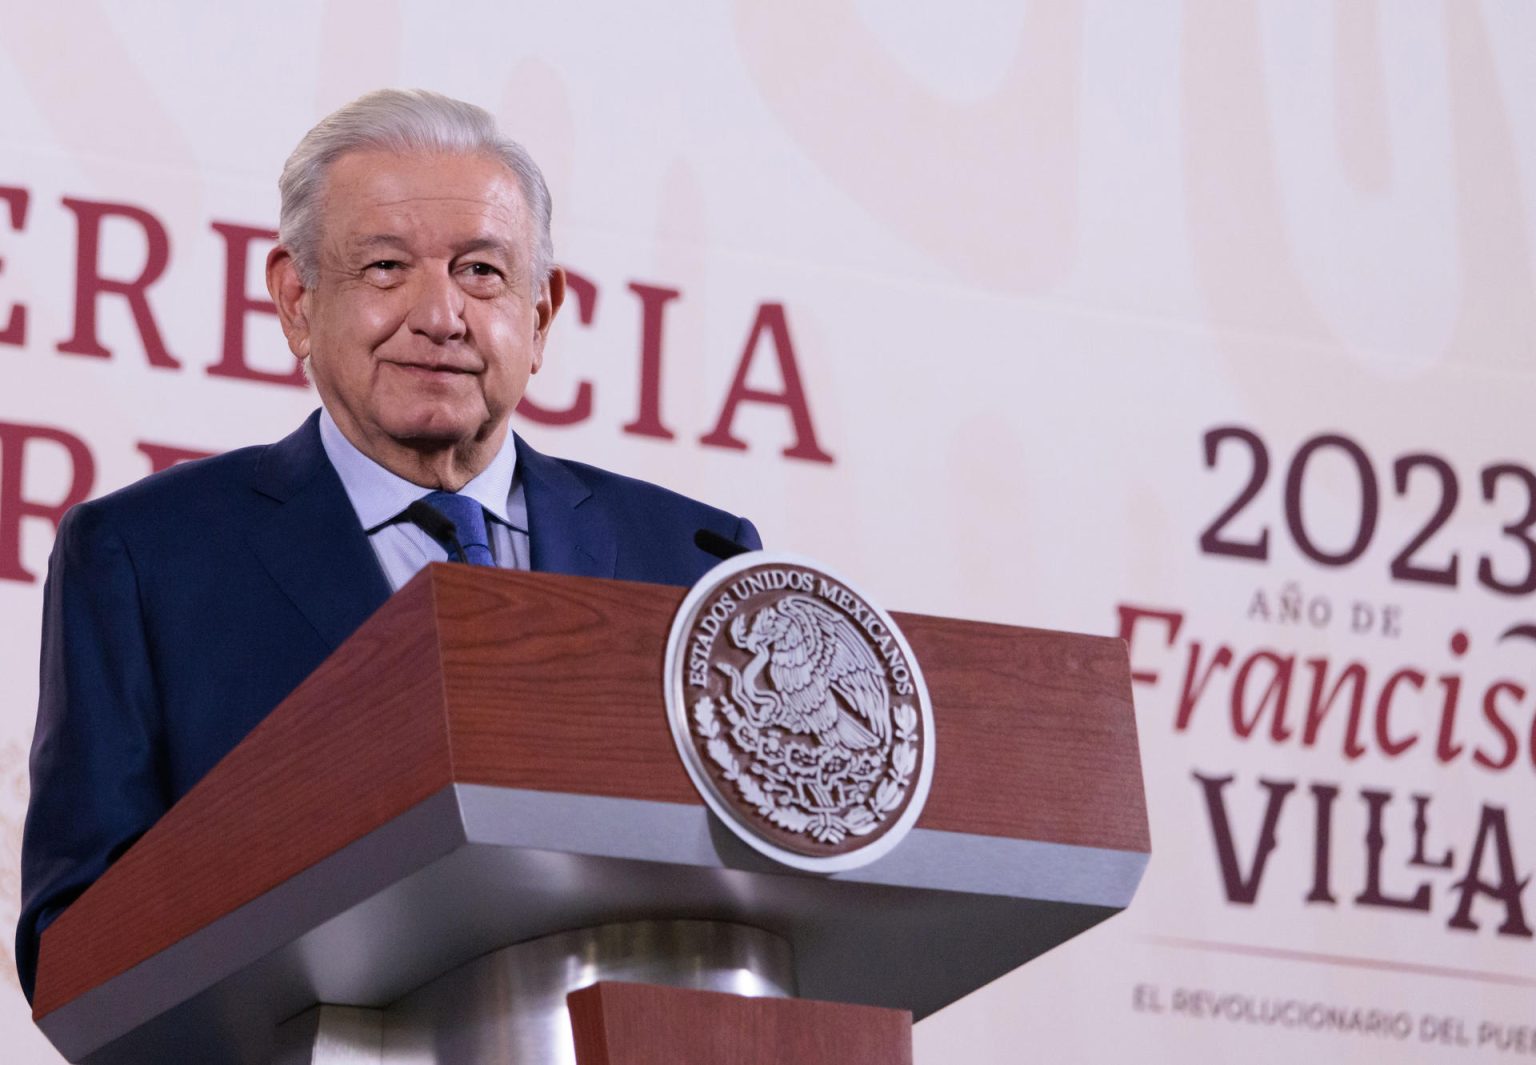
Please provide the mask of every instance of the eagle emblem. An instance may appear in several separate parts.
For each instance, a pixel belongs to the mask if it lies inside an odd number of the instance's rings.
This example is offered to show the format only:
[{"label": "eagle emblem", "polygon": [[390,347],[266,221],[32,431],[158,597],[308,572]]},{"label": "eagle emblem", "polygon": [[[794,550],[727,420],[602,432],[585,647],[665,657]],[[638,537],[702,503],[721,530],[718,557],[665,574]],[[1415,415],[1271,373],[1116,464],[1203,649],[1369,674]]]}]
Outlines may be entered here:
[{"label": "eagle emblem", "polygon": [[855,867],[891,850],[915,821],[927,791],[933,760],[931,711],[916,660],[894,622],[838,578],[795,557],[751,554],[718,566],[689,594],[674,623],[668,650],[668,696],[673,732],[686,767],[708,804],[745,840],[762,852],[800,868],[832,870]]},{"label": "eagle emblem", "polygon": [[[891,731],[890,707],[879,664],[846,618],[804,595],[790,595],[757,611],[750,623],[739,615],[731,626],[731,642],[755,655],[743,673],[724,663],[717,667],[730,678],[732,698],[747,709],[747,717],[758,727],[777,726],[797,735],[811,735],[824,743],[838,743],[856,752],[889,740]],[[772,685],[768,691],[758,688],[757,680],[766,665]]]}]

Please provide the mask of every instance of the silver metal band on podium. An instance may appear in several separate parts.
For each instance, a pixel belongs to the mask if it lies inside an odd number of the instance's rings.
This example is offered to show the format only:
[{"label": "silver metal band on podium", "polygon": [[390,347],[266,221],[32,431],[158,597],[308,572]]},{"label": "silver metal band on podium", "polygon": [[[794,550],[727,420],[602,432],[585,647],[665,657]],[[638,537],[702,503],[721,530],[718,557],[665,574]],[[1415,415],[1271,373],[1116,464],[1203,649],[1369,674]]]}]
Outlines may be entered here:
[{"label": "silver metal band on podium", "polygon": [[318,1005],[280,1029],[276,1065],[575,1065],[574,1041],[565,997],[568,993],[604,980],[650,983],[763,997],[789,997],[796,991],[789,943],[768,933],[738,924],[681,920],[620,923],[560,933],[491,952],[419,988],[384,1010]]}]

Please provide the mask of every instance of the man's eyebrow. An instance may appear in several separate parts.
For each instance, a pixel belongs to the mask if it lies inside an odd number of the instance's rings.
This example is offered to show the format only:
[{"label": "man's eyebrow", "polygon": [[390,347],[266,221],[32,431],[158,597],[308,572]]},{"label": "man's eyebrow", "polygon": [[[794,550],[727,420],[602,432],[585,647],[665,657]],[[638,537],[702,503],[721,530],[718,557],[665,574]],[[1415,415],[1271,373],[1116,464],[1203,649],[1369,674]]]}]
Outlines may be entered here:
[{"label": "man's eyebrow", "polygon": [[456,247],[457,254],[461,255],[481,251],[493,251],[512,258],[511,249],[507,242],[495,238],[485,237],[470,240]]},{"label": "man's eyebrow", "polygon": [[384,233],[354,239],[351,243],[351,247],[356,250],[369,250],[381,247],[404,250],[408,245],[404,238],[394,234]]},{"label": "man's eyebrow", "polygon": [[[469,239],[454,247],[454,257],[488,251],[498,255],[510,263],[518,260],[518,249],[514,243],[488,236]],[[354,254],[373,254],[382,249],[398,251],[410,251],[410,245],[405,237],[391,233],[380,233],[354,238],[349,244],[349,253]]]}]

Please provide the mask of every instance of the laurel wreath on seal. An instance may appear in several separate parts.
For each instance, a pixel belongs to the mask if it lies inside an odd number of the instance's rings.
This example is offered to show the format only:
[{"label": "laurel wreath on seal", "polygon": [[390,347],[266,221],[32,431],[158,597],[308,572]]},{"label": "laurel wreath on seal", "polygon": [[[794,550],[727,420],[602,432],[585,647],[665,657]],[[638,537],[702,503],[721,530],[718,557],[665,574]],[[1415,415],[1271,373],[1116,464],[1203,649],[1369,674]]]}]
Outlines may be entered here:
[{"label": "laurel wreath on seal", "polygon": [[727,781],[733,783],[741,799],[769,822],[788,831],[804,834],[831,846],[841,842],[849,835],[862,836],[870,834],[901,805],[917,762],[916,735],[918,712],[909,704],[897,704],[893,709],[894,741],[886,769],[868,797],[841,810],[805,811],[788,794],[763,788],[762,780],[770,770],[758,761],[746,768],[728,742],[718,715],[724,715],[737,742],[763,756],[762,733],[727,699],[718,704],[709,695],[696,700],[693,712],[696,730],[706,741],[706,750]]}]

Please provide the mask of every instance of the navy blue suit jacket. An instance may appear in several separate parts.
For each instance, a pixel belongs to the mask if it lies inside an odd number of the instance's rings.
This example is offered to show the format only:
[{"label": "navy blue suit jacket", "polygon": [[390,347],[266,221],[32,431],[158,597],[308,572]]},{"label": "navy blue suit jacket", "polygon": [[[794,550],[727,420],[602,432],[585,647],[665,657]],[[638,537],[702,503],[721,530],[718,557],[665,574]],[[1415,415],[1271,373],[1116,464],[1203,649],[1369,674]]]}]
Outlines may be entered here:
[{"label": "navy blue suit jacket", "polygon": [[[319,439],[317,414],[290,436],[271,446],[247,448],[173,468],[70,511],[59,528],[45,589],[39,714],[31,758],[32,793],[22,852],[23,907],[17,934],[17,965],[25,991],[31,996],[41,931],[365,620],[390,595],[390,587]],[[761,546],[751,522],[644,482],[540,454],[518,439],[518,466],[527,501],[532,568],[538,571],[688,585],[717,561],[694,545],[694,532],[705,527],[749,547]]]}]

